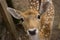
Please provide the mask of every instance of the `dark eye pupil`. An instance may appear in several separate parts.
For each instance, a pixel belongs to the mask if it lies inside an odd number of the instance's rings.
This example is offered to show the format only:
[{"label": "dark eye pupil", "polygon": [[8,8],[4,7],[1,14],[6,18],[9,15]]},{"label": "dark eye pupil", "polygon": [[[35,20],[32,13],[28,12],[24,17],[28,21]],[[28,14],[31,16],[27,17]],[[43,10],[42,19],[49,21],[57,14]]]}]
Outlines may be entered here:
[{"label": "dark eye pupil", "polygon": [[40,15],[38,15],[38,19],[40,19]]},{"label": "dark eye pupil", "polygon": [[25,19],[21,18],[20,21],[23,22],[24,20]]}]

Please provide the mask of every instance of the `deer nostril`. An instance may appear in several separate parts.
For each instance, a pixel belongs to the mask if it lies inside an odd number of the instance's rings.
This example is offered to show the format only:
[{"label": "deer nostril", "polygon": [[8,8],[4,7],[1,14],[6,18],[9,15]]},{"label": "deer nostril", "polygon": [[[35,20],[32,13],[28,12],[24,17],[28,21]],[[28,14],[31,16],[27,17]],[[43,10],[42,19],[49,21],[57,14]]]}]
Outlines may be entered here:
[{"label": "deer nostril", "polygon": [[31,30],[28,31],[30,35],[35,35],[36,34],[36,30],[30,31]]}]

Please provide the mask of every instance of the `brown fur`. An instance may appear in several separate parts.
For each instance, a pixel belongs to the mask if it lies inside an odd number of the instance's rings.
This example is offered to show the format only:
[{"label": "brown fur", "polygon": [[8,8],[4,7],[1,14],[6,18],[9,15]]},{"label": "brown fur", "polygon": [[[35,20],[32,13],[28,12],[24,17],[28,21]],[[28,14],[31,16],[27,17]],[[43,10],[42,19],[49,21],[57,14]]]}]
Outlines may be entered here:
[{"label": "brown fur", "polygon": [[51,3],[48,11],[47,9],[46,13],[45,11],[44,14],[41,16],[40,21],[39,21],[37,17],[39,14],[37,10],[33,9],[28,10],[22,13],[22,15],[24,18],[24,23],[23,24],[26,32],[28,29],[34,28],[38,28],[40,32],[39,34],[41,38],[49,38],[52,30],[51,31],[53,22],[54,16],[54,12],[53,5]]},{"label": "brown fur", "polygon": [[41,16],[40,21],[37,17],[39,14],[37,10],[33,9],[26,10],[26,11],[21,14],[24,18],[24,22],[23,25],[25,29],[26,32],[28,29],[34,28],[38,28],[39,32],[39,37],[43,39],[44,38],[47,40],[49,40],[45,38],[49,38],[52,30],[52,26],[54,17],[54,8],[53,4],[50,4],[48,9],[45,13],[44,11],[44,14]]},{"label": "brown fur", "polygon": [[[40,34],[41,36],[39,37],[44,38],[42,37],[46,38],[49,38],[51,36],[52,28],[54,17],[54,8],[52,4],[51,3],[48,11],[47,9],[47,12],[44,12],[46,13],[41,16],[41,29]],[[48,40],[50,39],[46,39]]]},{"label": "brown fur", "polygon": [[[27,30],[29,30],[29,29],[34,29],[35,28],[38,29],[39,32],[38,34],[40,38],[40,40],[48,40],[49,39],[52,32],[53,19],[54,20],[54,6],[53,6],[52,0],[49,5],[47,5],[48,4],[48,2],[46,3],[46,5],[43,5],[44,8],[42,8],[42,5],[41,8],[43,10],[43,12],[38,12],[38,10],[36,8],[31,8],[31,9],[26,10],[25,12],[21,12],[16,10],[15,12],[13,11],[13,14],[16,12],[17,13],[18,12],[18,14],[19,16],[15,17],[19,19],[22,16],[24,20],[22,24],[24,26],[25,30],[27,32]],[[40,19],[38,18],[38,15],[40,15]],[[33,6],[34,7],[35,4],[37,5],[36,2]],[[48,6],[48,9],[47,9],[47,6]],[[41,2],[43,2],[43,0]],[[40,15],[42,13],[42,15]],[[36,0],[35,0],[36,1]],[[45,0],[46,1],[46,0]],[[33,2],[32,2],[33,3]],[[39,5],[38,5],[39,6]],[[37,7],[38,8],[38,7]],[[20,15],[19,14],[20,14]]]}]

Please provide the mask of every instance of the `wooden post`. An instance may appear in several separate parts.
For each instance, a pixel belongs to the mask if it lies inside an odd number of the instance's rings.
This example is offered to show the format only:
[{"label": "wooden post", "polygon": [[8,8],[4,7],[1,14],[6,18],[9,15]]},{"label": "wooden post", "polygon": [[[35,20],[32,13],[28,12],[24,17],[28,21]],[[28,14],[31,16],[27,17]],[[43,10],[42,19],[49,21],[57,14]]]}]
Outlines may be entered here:
[{"label": "wooden post", "polygon": [[7,8],[7,4],[6,4],[5,0],[0,0],[0,12],[3,16],[3,18],[6,24],[9,31],[12,35],[14,40],[17,40],[18,38],[18,34],[15,27],[14,23],[13,23],[11,15],[9,14],[6,8]]}]

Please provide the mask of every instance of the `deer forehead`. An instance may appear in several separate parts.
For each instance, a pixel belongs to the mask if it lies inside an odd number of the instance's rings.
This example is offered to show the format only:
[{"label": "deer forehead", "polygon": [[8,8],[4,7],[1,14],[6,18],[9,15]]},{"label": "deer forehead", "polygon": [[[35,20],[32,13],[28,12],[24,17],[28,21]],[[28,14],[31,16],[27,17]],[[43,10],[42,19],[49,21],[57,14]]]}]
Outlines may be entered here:
[{"label": "deer forehead", "polygon": [[39,14],[37,10],[31,9],[29,10],[28,10],[22,13],[23,18],[24,17],[33,16],[33,17],[38,15]]}]

